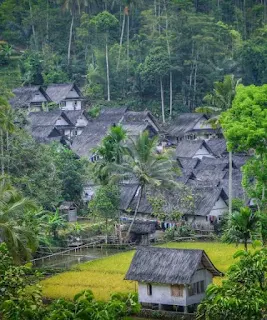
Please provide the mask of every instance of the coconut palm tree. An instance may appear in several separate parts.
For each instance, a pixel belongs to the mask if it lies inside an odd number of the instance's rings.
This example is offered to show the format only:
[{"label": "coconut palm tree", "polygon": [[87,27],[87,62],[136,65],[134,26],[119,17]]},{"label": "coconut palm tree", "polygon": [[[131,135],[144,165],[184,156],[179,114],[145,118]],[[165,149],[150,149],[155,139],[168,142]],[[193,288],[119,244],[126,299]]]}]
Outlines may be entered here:
[{"label": "coconut palm tree", "polygon": [[146,193],[146,189],[150,186],[156,188],[167,187],[176,185],[175,178],[175,170],[174,172],[175,161],[171,160],[165,155],[160,155],[156,153],[156,148],[158,141],[157,137],[151,138],[150,139],[149,134],[146,130],[144,133],[140,134],[136,140],[130,140],[127,152],[124,156],[122,164],[116,166],[116,172],[119,177],[133,178],[133,179],[137,180],[139,186],[136,193],[137,201],[133,218],[127,233],[127,238],[129,235],[133,224],[136,218],[142,197]]},{"label": "coconut palm tree", "polygon": [[239,211],[235,211],[230,215],[228,219],[228,223],[225,231],[223,235],[223,240],[228,243],[234,243],[238,244],[242,241],[244,245],[246,252],[248,248],[248,240],[262,240],[261,227],[261,215],[257,212],[253,212],[249,207],[242,207]]},{"label": "coconut palm tree", "polygon": [[35,228],[31,225],[27,224],[27,215],[33,214],[39,209],[34,202],[24,197],[13,187],[9,183],[8,179],[1,178],[0,183],[0,239],[6,243],[9,251],[16,262],[20,262],[21,259],[24,260],[28,259],[32,251],[37,250],[38,240]]}]

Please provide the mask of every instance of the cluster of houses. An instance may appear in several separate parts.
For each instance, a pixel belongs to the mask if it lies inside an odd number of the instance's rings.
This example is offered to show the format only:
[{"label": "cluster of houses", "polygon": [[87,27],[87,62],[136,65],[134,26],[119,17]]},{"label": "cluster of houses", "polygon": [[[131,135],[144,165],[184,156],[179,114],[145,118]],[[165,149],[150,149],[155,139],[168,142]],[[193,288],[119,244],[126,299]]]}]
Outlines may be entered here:
[{"label": "cluster of houses", "polygon": [[[129,137],[135,137],[147,130],[151,136],[159,136],[158,152],[163,152],[165,148],[172,148],[181,173],[176,179],[192,192],[193,206],[185,206],[180,210],[185,220],[197,229],[213,229],[228,209],[229,185],[229,167],[232,166],[233,198],[238,198],[248,202],[241,185],[241,168],[249,157],[245,154],[234,154],[230,164],[225,142],[221,129],[215,129],[209,124],[207,115],[196,113],[185,113],[180,115],[167,126],[161,126],[149,111],[138,112],[130,111],[126,107],[102,109],[96,118],[91,118],[84,107],[84,98],[78,87],[74,83],[50,85],[46,88],[39,86],[35,86],[18,88],[13,91],[14,95],[10,102],[13,108],[17,108],[25,110],[28,116],[28,128],[34,138],[39,142],[46,143],[56,140],[68,145],[79,157],[85,157],[92,161],[97,161],[97,156],[94,151],[108,131],[111,126],[122,125]],[[146,307],[151,307],[155,309],[187,312],[194,311],[197,304],[203,299],[205,290],[212,281],[212,277],[223,275],[216,268],[203,250],[189,250],[144,247],[137,250],[125,278],[127,280],[133,280],[138,282],[139,301]],[[158,224],[164,229],[175,225],[174,221],[166,219],[160,222],[153,218],[153,210],[146,194],[142,194],[138,214],[138,218],[132,228],[132,234],[139,243],[143,244],[147,243],[150,235],[154,233]],[[136,182],[126,181],[120,185],[121,191],[120,209],[127,221],[130,213],[134,211],[140,186]],[[61,207],[65,214],[71,216],[70,220],[75,221],[76,209],[71,203],[64,202]],[[89,183],[84,190],[84,201],[90,201],[97,187]],[[169,195],[168,201],[178,201],[179,194]]]},{"label": "cluster of houses", "polygon": [[[45,88],[41,86],[34,86],[18,88],[13,91],[14,95],[10,102],[12,107],[26,110],[29,122],[28,127],[33,137],[38,141],[46,143],[56,140],[68,145],[79,157],[85,157],[93,161],[98,160],[94,150],[107,133],[111,126],[122,125],[129,136],[134,138],[144,131],[149,131],[151,136],[159,135],[158,153],[167,148],[172,148],[175,152],[175,158],[180,168],[181,175],[176,179],[191,190],[195,205],[186,207],[181,210],[184,219],[197,229],[213,229],[214,225],[221,220],[223,214],[227,211],[229,192],[229,158],[221,128],[213,128],[205,114],[197,113],[187,113],[181,114],[168,125],[162,126],[149,111],[134,112],[130,111],[125,107],[113,108],[103,108],[95,118],[90,117],[84,107],[84,97],[75,83],[70,84],[53,84]],[[242,175],[240,170],[248,158],[246,154],[235,154],[232,159],[233,198],[240,198],[247,201],[241,185]],[[134,210],[139,188],[138,184],[129,181],[121,184],[121,210],[125,215]],[[153,213],[152,207],[144,193],[139,207],[138,218],[150,220]],[[89,183],[84,190],[84,201],[90,201],[96,187]],[[164,221],[165,227],[173,226],[173,221]],[[180,196],[174,195],[175,199]],[[150,231],[151,226],[147,226]]]}]

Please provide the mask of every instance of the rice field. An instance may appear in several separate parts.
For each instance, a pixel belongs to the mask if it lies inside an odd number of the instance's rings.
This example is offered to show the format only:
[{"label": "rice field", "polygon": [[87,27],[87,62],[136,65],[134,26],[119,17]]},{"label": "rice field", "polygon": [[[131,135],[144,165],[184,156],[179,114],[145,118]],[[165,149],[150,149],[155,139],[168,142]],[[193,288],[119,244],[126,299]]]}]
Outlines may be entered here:
[{"label": "rice field", "polygon": [[[58,298],[63,297],[68,299],[72,299],[74,295],[80,291],[87,289],[91,289],[98,300],[107,300],[112,292],[135,292],[137,288],[136,282],[123,280],[131,262],[134,252],[133,250],[128,252],[120,253],[109,257],[84,263],[70,271],[59,274],[47,279],[43,280],[41,284],[43,288],[43,295],[48,298]],[[242,247],[236,248],[236,245],[230,245],[217,242],[186,242],[182,243],[169,243],[162,245],[163,247],[174,248],[197,249],[204,249],[214,264],[220,271],[225,272],[234,261],[233,254]],[[214,283],[220,283],[222,279],[216,279],[215,277]]]}]

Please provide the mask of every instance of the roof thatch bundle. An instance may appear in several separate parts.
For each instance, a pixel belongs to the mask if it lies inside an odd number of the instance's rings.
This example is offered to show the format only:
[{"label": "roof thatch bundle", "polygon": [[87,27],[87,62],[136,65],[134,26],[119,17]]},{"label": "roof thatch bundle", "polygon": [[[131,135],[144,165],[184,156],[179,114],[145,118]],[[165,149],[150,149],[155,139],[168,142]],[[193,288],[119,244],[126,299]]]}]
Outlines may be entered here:
[{"label": "roof thatch bundle", "polygon": [[179,158],[191,158],[195,155],[198,150],[202,148],[206,148],[209,153],[213,156],[212,152],[204,140],[182,140],[182,141],[178,143],[176,150],[176,157]]},{"label": "roof thatch bundle", "polygon": [[168,284],[191,284],[193,276],[198,269],[203,266],[214,276],[221,276],[223,275],[211,262],[204,250],[174,249],[154,247],[145,247],[141,248],[138,248],[134,256],[129,269],[125,277],[126,280],[133,280],[141,282]]},{"label": "roof thatch bundle", "polygon": [[52,84],[47,87],[46,92],[53,102],[57,103],[57,104],[64,100],[66,100],[69,93],[73,88],[77,93],[79,97],[79,99],[83,98],[82,94],[78,87],[73,83],[64,83],[62,84]]},{"label": "roof thatch bundle", "polygon": [[[142,235],[151,234],[155,233],[156,229],[156,221],[140,220],[135,220],[133,224],[131,229],[131,233],[139,234]],[[132,221],[129,221],[129,225],[130,223]]]},{"label": "roof thatch bundle", "polygon": [[39,103],[39,104],[47,102],[51,102],[50,98],[42,88],[41,86],[27,86],[25,87],[20,87],[13,90],[13,92],[15,96],[11,99],[10,98],[10,103],[13,108],[19,108],[28,107],[33,103]]},{"label": "roof thatch bundle", "polygon": [[214,155],[218,157],[222,157],[228,153],[227,151],[226,144],[226,140],[224,139],[210,139],[206,141],[206,142],[208,146]]},{"label": "roof thatch bundle", "polygon": [[34,139],[35,139],[39,142],[46,143],[46,142],[50,142],[52,140],[60,141],[62,136],[60,132],[53,126],[49,125],[51,126],[36,126],[31,128],[31,133]]},{"label": "roof thatch bundle", "polygon": [[60,110],[52,110],[54,111],[46,112],[33,112],[29,114],[29,120],[32,127],[39,126],[55,126],[56,123],[58,119],[62,116],[63,112]]}]

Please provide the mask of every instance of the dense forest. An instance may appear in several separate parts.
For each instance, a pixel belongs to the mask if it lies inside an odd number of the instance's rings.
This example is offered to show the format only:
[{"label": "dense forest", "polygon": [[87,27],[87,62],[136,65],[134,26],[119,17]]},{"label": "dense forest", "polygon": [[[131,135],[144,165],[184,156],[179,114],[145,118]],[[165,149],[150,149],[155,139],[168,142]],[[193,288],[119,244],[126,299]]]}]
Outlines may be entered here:
[{"label": "dense forest", "polygon": [[267,52],[266,40],[267,0],[105,0],[98,1],[86,0],[0,0],[0,94],[8,97],[12,88],[25,84],[44,84],[75,81],[82,87],[85,95],[91,103],[102,104],[111,101],[110,105],[124,104],[136,110],[149,109],[159,116],[163,107],[167,116],[184,111],[191,111],[206,103],[204,97],[213,90],[213,82],[222,80],[225,75],[233,74],[246,85],[253,84],[260,85],[266,82]]}]

